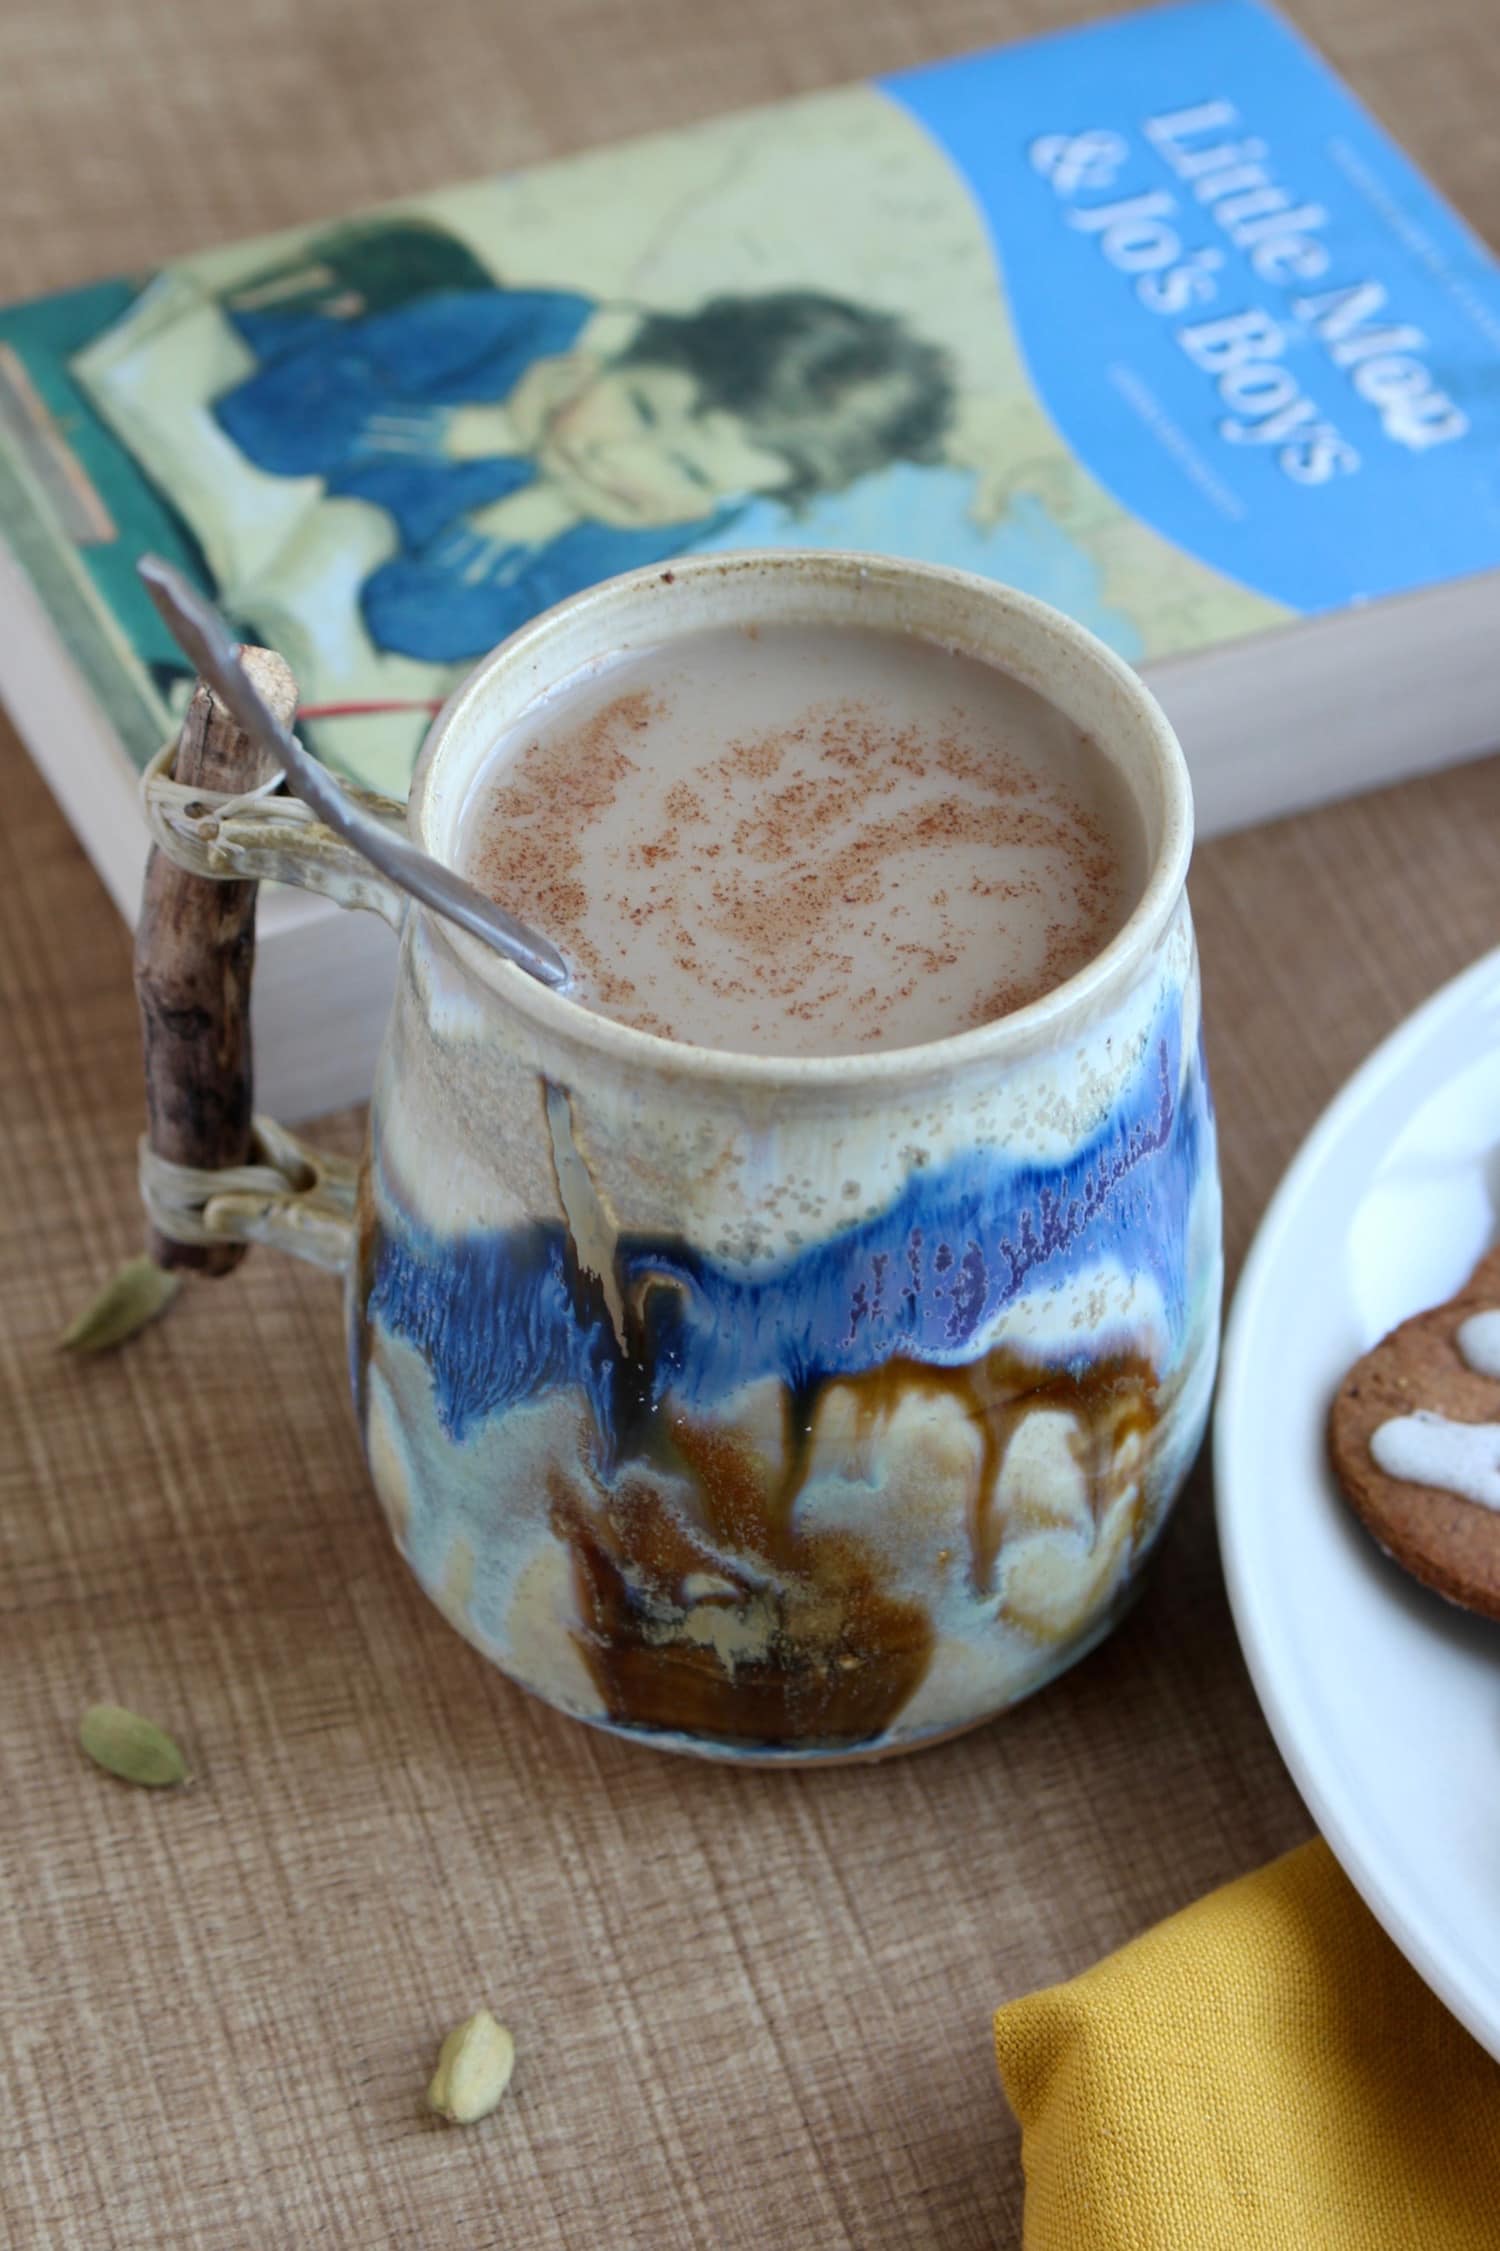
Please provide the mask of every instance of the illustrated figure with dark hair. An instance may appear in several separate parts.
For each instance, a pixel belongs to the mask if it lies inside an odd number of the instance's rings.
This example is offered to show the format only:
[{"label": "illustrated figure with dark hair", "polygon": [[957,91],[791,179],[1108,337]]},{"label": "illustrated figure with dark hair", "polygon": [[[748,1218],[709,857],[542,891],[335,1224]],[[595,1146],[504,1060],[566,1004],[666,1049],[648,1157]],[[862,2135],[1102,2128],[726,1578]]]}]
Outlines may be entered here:
[{"label": "illustrated figure with dark hair", "polygon": [[571,291],[502,288],[455,237],[413,221],[344,231],[230,293],[224,310],[257,360],[255,371],[214,401],[218,421],[249,461],[272,475],[321,478],[327,496],[364,502],[383,512],[393,535],[359,587],[364,623],[376,647],[434,663],[473,659],[550,603],[616,572],[665,559],[727,527],[754,497],[772,495],[794,511],[819,492],[836,492],[896,461],[938,461],[955,402],[946,354],[911,334],[897,317],[812,290],[718,297],[686,315],[603,307]]}]

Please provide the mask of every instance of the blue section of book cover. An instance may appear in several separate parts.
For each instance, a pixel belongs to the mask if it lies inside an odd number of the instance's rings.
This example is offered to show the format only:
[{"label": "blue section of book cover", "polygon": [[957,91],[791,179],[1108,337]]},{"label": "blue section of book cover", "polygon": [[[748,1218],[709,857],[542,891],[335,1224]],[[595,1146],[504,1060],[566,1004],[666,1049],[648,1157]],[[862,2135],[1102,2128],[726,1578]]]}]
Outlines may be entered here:
[{"label": "blue section of book cover", "polygon": [[1197,0],[988,54],[969,56],[883,81],[883,91],[918,119],[964,175],[987,220],[1028,374],[1067,445],[1122,505],[1173,543],[1261,594],[1310,614],[1500,565],[1500,272],[1490,256],[1314,53],[1273,13],[1250,0]]}]

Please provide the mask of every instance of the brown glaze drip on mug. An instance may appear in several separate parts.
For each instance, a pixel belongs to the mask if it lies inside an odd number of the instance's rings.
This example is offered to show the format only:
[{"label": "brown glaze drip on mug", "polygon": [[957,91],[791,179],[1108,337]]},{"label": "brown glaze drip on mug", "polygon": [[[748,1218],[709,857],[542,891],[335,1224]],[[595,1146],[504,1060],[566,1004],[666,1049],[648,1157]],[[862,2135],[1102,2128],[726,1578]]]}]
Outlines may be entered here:
[{"label": "brown glaze drip on mug", "polygon": [[[780,1476],[743,1434],[667,1413],[662,1467],[689,1478],[699,1515],[691,1522],[668,1489],[647,1472],[584,1487],[554,1469],[549,1475],[552,1526],[571,1551],[580,1622],[574,1640],[612,1720],[762,1746],[855,1747],[886,1731],[922,1682],[937,1638],[927,1606],[899,1589],[875,1545],[847,1529],[799,1528],[794,1509],[809,1472],[811,1401]],[[971,1578],[976,1595],[990,1596],[1009,1517],[997,1513],[996,1488],[1014,1437],[1035,1412],[1062,1412],[1074,1421],[1073,1445],[1096,1527],[1141,1470],[1140,1455],[1127,1442],[1149,1437],[1158,1415],[1156,1374],[1142,1355],[1111,1355],[1081,1376],[1045,1367],[1001,1347],[969,1366],[950,1370],[902,1359],[836,1384],[852,1395],[859,1439],[870,1436],[911,1398],[953,1397],[981,1435],[981,1456],[968,1501]],[[1013,1505],[1033,1529],[1046,1522],[1046,1508],[1028,1509],[1023,1493]],[[1128,1531],[1132,1548],[1143,1530],[1139,1509]]]},{"label": "brown glaze drip on mug", "polygon": [[581,1623],[576,1642],[611,1718],[629,1725],[763,1744],[859,1742],[880,1732],[920,1682],[930,1659],[934,1632],[922,1606],[890,1593],[869,1545],[844,1532],[796,1533],[781,1494],[769,1492],[755,1451],[739,1435],[673,1418],[671,1439],[703,1505],[703,1530],[688,1525],[659,1484],[629,1475],[592,1506],[556,1469],[549,1474],[553,1527],[572,1551]]},{"label": "brown glaze drip on mug", "polygon": [[[997,1350],[959,1374],[969,1378],[970,1412],[984,1439],[984,1457],[970,1509],[971,1576],[977,1594],[993,1593],[996,1566],[1007,1526],[996,1504],[999,1482],[1011,1443],[1031,1414],[1048,1410],[1068,1415],[1075,1423],[1070,1443],[1083,1477],[1094,1524],[1098,1526],[1125,1489],[1121,1463],[1129,1440],[1137,1436],[1145,1444],[1159,1415],[1157,1377],[1144,1355],[1124,1353],[1099,1359],[1081,1376],[1067,1371],[1041,1370],[1012,1354]],[[1140,1536],[1140,1519],[1132,1527],[1132,1541]],[[1041,1518],[1033,1503],[1033,1521]]]}]

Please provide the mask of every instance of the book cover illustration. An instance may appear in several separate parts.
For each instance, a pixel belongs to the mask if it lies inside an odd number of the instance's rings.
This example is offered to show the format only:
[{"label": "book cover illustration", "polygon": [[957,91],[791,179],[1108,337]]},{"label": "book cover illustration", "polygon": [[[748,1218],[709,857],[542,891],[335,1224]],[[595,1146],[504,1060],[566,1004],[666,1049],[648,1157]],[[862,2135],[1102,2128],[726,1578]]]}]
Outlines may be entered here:
[{"label": "book cover illustration", "polygon": [[132,576],[143,548],[165,551],[211,592],[244,636],[280,647],[298,674],[309,746],[369,785],[403,794],[427,717],[471,662],[534,613],[603,576],[693,550],[793,543],[884,550],[985,572],[1056,602],[1135,662],[1184,653],[1306,614],[1499,561],[1500,294],[1491,262],[1305,47],[1252,0],[1200,1],[415,199],[389,211],[182,260],[146,281],[105,283],[0,312],[0,520],[138,764],[170,732],[183,669]]}]

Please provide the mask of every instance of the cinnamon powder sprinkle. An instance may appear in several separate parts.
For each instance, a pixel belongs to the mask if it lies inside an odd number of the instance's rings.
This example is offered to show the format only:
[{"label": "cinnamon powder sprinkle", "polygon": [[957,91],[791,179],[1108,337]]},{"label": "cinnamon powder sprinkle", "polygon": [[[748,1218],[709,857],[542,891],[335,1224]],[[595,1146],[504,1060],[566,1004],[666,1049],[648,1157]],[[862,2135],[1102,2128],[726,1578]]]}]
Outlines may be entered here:
[{"label": "cinnamon powder sprinkle", "polygon": [[1113,935],[1127,911],[1122,853],[1099,814],[1061,781],[975,733],[973,719],[955,706],[940,729],[899,722],[859,699],[830,699],[805,710],[797,724],[735,734],[695,756],[690,776],[657,774],[652,765],[652,734],[669,716],[668,691],[630,687],[581,720],[537,732],[480,788],[467,831],[466,870],[486,892],[554,939],[574,966],[583,1003],[661,1036],[827,1053],[881,1043],[893,1019],[920,1011],[919,1039],[968,1028],[1012,1011],[1076,973]]}]

